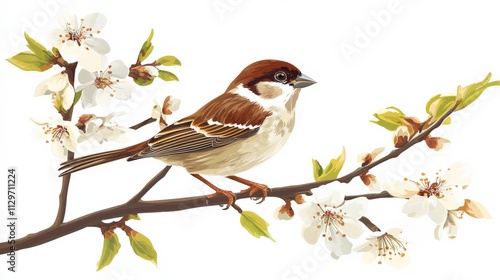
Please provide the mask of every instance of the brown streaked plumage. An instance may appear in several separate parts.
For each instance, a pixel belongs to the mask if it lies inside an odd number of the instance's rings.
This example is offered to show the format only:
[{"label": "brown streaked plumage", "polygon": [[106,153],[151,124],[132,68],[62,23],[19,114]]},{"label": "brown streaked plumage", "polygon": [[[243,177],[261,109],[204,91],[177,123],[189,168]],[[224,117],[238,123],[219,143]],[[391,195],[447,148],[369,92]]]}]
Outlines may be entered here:
[{"label": "brown streaked plumage", "polygon": [[249,65],[236,77],[224,93],[213,99],[194,113],[166,127],[148,140],[122,149],[86,156],[62,163],[60,170],[65,170],[60,176],[127,157],[129,161],[152,156],[170,165],[181,166],[215,190],[217,194],[228,196],[228,207],[233,201],[232,192],[219,189],[202,178],[199,174],[227,176],[231,179],[250,186],[247,190],[252,194],[259,189],[265,198],[267,186],[236,177],[232,175],[246,170],[266,160],[280,149],[289,137],[294,124],[294,106],[301,88],[311,85],[314,81],[301,73],[296,67],[287,62],[275,60],[262,60]]}]

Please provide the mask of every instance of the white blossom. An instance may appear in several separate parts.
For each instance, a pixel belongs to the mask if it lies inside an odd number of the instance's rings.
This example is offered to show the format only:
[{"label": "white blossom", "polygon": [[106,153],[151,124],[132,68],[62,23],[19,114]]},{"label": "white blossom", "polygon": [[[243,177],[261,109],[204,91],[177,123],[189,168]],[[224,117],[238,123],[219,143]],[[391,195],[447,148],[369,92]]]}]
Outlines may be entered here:
[{"label": "white blossom", "polygon": [[325,186],[315,191],[315,196],[317,203],[310,202],[299,205],[300,216],[305,223],[303,227],[302,234],[303,238],[310,244],[315,244],[321,236],[324,239],[326,246],[334,259],[338,259],[339,257],[350,253],[353,245],[347,237],[352,238],[359,238],[363,233],[363,229],[361,224],[358,220],[367,211],[368,200],[364,197],[357,198],[349,201],[344,201],[345,196],[341,193],[330,188],[330,186]]}]

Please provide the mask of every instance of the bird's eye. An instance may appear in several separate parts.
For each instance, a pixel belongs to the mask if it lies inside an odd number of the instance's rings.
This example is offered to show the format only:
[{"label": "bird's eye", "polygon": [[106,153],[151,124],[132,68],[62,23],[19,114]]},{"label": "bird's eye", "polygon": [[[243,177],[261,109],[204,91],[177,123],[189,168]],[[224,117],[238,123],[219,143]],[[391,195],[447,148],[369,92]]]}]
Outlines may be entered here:
[{"label": "bird's eye", "polygon": [[279,71],[275,73],[274,77],[275,81],[282,83],[286,83],[287,81],[287,77],[286,73],[282,71]]}]

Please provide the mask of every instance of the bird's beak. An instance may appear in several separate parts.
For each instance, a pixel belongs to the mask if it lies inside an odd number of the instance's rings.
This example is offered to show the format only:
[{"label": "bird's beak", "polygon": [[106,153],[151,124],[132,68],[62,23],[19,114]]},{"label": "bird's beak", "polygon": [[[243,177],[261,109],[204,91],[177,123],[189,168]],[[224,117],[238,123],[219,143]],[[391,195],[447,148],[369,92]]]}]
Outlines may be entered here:
[{"label": "bird's beak", "polygon": [[312,85],[316,83],[313,79],[304,74],[302,74],[296,78],[295,83],[293,83],[293,87],[296,88],[303,88]]}]

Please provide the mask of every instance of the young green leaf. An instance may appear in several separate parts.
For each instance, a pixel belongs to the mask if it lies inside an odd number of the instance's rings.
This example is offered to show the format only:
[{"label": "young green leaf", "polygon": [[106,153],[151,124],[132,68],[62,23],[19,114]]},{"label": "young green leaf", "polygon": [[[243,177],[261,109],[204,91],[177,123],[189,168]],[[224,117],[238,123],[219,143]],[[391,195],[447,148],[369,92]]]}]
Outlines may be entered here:
[{"label": "young green leaf", "polygon": [[76,103],[80,100],[83,90],[82,88],[82,90],[75,92],[75,96],[74,98],[73,105],[78,104]]},{"label": "young green leaf", "polygon": [[101,256],[98,262],[97,267],[98,265],[97,271],[101,270],[101,269],[110,264],[118,252],[121,246],[118,237],[115,232],[106,231],[104,235],[104,239],[102,251]]},{"label": "young green leaf", "polygon": [[49,61],[54,58],[54,55],[47,49],[41,44],[32,38],[25,32],[24,31],[24,35],[26,40],[28,44],[27,47],[39,58],[44,61],[50,62]]},{"label": "young green leaf", "polygon": [[140,78],[134,79],[134,81],[137,85],[142,86],[147,86],[153,83],[155,77],[151,77],[150,79],[144,79]]},{"label": "young green leaf", "polygon": [[138,62],[141,62],[145,60],[152,52],[154,48],[154,47],[151,42],[154,34],[154,30],[152,29],[147,39],[143,44],[139,53],[138,58]]},{"label": "young green leaf", "polygon": [[440,118],[453,107],[456,103],[456,96],[450,96],[452,95],[445,96],[437,95],[429,100],[428,105],[428,111],[432,118],[432,122],[437,120]]},{"label": "young green leaf", "polygon": [[259,238],[262,236],[266,237],[275,242],[275,241],[271,236],[268,230],[269,224],[262,218],[257,214],[251,211],[241,211],[240,221],[241,225],[251,234],[256,237]]},{"label": "young green leaf", "polygon": [[398,127],[402,125],[402,123],[406,117],[404,113],[402,111],[395,107],[387,107],[387,108],[377,113],[373,114],[373,116],[378,119],[376,120],[372,120],[370,121],[383,127],[390,131],[395,131]]},{"label": "young green leaf", "polygon": [[162,70],[159,70],[158,73],[158,77],[165,81],[178,81],[179,79],[178,80],[177,76],[170,72]]},{"label": "young green leaf", "polygon": [[313,174],[315,181],[319,181],[319,179],[323,173],[323,169],[320,163],[315,159],[312,160],[313,170]]},{"label": "young green leaf", "polygon": [[156,60],[156,63],[160,64],[164,66],[181,66],[181,62],[174,56],[163,56]]},{"label": "young green leaf", "polygon": [[21,52],[6,60],[10,62],[10,63],[19,68],[26,71],[37,71],[42,72],[47,70],[51,68],[52,64],[48,61],[42,59],[30,52]]},{"label": "young green leaf", "polygon": [[132,248],[136,254],[140,257],[144,259],[153,262],[156,266],[157,264],[157,253],[153,246],[151,241],[145,236],[137,231],[131,230],[129,237],[130,243]]},{"label": "young green leaf", "polygon": [[461,101],[456,110],[460,110],[466,107],[476,100],[487,88],[491,86],[489,82],[491,76],[490,72],[483,81],[477,83],[471,84],[465,87],[458,86],[457,93],[457,101]]},{"label": "young green leaf", "polygon": [[139,216],[137,215],[139,214],[129,214],[128,216],[128,220],[141,220]]},{"label": "young green leaf", "polygon": [[335,159],[330,160],[329,164],[325,167],[321,175],[318,179],[317,181],[320,181],[333,180],[337,178],[344,164],[345,160],[345,148],[343,148],[342,153]]}]

